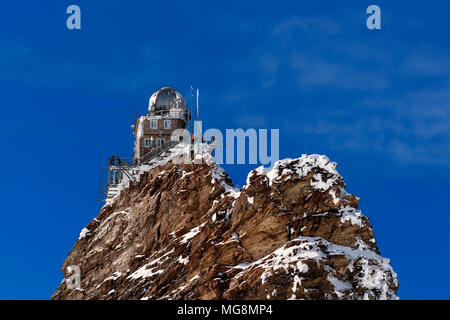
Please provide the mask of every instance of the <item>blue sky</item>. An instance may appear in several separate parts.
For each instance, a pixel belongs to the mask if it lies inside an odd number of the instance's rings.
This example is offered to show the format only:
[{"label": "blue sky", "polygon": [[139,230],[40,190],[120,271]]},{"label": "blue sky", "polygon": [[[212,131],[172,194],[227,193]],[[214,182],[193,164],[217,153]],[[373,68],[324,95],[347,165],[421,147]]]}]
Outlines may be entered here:
[{"label": "blue sky", "polygon": [[[133,139],[130,127],[137,112],[145,110],[150,95],[161,86],[173,86],[186,95],[191,84],[200,87],[202,120],[204,128],[280,128],[280,157],[298,157],[304,152],[325,154],[337,163],[350,191],[360,197],[360,209],[369,217],[383,255],[390,258],[400,282],[399,296],[403,299],[450,299],[449,209],[448,182],[450,175],[450,76],[448,11],[450,4],[443,1],[198,1],[62,1],[28,1],[20,0],[3,5],[0,11],[0,106],[3,115],[0,129],[3,169],[0,183],[2,230],[0,237],[0,299],[48,299],[63,278],[60,268],[82,229],[97,215],[99,204],[96,200],[102,152],[131,155]],[[380,5],[382,13],[382,30],[370,31],[365,26],[365,10],[370,3]],[[82,30],[70,32],[66,27],[66,7],[71,4],[80,5],[82,14]],[[250,165],[225,165],[236,184],[243,184]]]}]

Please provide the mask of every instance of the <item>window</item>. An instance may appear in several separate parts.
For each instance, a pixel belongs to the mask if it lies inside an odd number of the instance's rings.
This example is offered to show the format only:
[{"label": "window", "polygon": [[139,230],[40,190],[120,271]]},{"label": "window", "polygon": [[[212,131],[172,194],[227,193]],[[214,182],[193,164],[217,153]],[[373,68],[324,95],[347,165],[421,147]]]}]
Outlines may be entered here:
[{"label": "window", "polygon": [[157,120],[150,120],[150,128],[152,129],[156,129],[157,127]]},{"label": "window", "polygon": [[145,147],[152,147],[152,143],[153,139],[145,139]]},{"label": "window", "polygon": [[157,139],[157,141],[156,142],[158,147],[162,146],[164,143],[164,139]]},{"label": "window", "polygon": [[166,129],[170,129],[171,127],[171,120],[164,120],[164,128]]}]

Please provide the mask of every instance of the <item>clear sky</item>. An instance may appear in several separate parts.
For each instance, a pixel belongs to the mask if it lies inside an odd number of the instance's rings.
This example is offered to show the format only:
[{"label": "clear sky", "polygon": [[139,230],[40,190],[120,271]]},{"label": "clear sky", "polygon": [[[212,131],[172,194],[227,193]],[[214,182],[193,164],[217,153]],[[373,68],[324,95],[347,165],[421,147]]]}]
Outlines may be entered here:
[{"label": "clear sky", "polygon": [[[450,299],[449,207],[450,149],[450,79],[448,1],[113,1],[88,0],[60,1],[18,1],[5,2],[0,8],[0,106],[2,113],[0,141],[2,145],[0,261],[0,299],[49,299],[63,277],[60,267],[81,231],[98,213],[97,191],[100,175],[102,149],[108,154],[131,155],[133,139],[130,127],[137,113],[146,109],[150,95],[161,86],[173,86],[186,96],[190,85],[200,86],[202,125],[207,128],[280,128],[280,157],[299,157],[303,152],[324,154],[337,163],[350,191],[360,197],[360,208],[370,219],[383,256],[389,257],[400,282],[399,296],[403,299]],[[66,28],[66,7],[74,3],[81,7],[82,30],[71,31]],[[379,4],[382,14],[382,30],[366,29],[366,7],[371,4]],[[225,165],[235,184],[242,185],[251,165]]]}]

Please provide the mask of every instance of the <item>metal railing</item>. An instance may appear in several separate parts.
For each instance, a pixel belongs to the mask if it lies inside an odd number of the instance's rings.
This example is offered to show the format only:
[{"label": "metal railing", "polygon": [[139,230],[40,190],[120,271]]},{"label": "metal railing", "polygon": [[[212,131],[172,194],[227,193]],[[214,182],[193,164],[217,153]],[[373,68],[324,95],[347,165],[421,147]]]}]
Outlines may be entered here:
[{"label": "metal railing", "polygon": [[139,112],[137,115],[138,118],[143,117],[141,116],[148,118],[148,119],[152,119],[153,117],[157,119],[160,118],[176,118],[186,120],[190,118],[189,110],[171,109],[167,110],[161,110],[155,111],[149,112],[151,111]]},{"label": "metal railing", "polygon": [[164,144],[152,150],[151,150],[142,156],[140,160],[140,164],[144,164],[148,162],[165,151],[173,147],[179,143],[181,141],[171,141],[169,142]]},{"label": "metal railing", "polygon": [[113,162],[111,164],[111,159],[108,159],[108,167],[113,167],[111,166],[118,167],[128,167],[133,165],[133,159],[131,158],[119,158],[120,160],[120,165],[117,157],[115,157]]},{"label": "metal railing", "polygon": [[[100,193],[103,202],[106,199],[110,199],[115,192],[110,192],[112,188],[116,187],[122,180],[125,174],[129,180],[133,181],[134,178],[130,170],[140,165],[148,163],[155,158],[160,155],[164,152],[180,143],[180,141],[171,141],[153,149],[145,154],[141,157],[140,161],[134,161],[134,159],[128,158],[120,158],[120,166],[117,160],[116,156],[112,164],[108,159],[108,166],[103,165],[102,172],[101,180],[99,188],[99,195]],[[114,173],[114,177],[110,176]],[[111,182],[116,178],[115,182]]]}]

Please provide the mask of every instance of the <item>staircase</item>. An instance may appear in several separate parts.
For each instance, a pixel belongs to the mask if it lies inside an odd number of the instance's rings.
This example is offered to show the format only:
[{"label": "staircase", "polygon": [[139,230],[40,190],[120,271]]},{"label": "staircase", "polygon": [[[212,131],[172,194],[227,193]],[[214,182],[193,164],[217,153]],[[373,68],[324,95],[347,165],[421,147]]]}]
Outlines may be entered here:
[{"label": "staircase", "polygon": [[[171,141],[145,154],[141,159],[140,163],[136,164],[126,165],[118,166],[114,165],[112,166],[108,166],[107,171],[108,169],[106,180],[106,189],[102,186],[104,181],[103,179],[100,188],[100,192],[102,195],[102,201],[106,201],[113,198],[119,194],[119,185],[123,180],[124,175],[131,181],[135,181],[135,177],[132,170],[140,165],[151,165],[155,159],[171,148],[177,145],[180,141]],[[111,181],[115,181],[117,183],[111,183]]]},{"label": "staircase", "polygon": [[161,154],[165,151],[173,147],[179,143],[179,141],[172,141],[170,142],[158,147],[158,148],[152,150],[142,156],[141,160],[141,164],[147,164],[153,159]]},{"label": "staircase", "polygon": [[107,188],[106,192],[106,196],[105,199],[108,200],[112,199],[113,198],[117,195],[119,194],[118,184],[112,185],[114,184],[110,184]]}]

